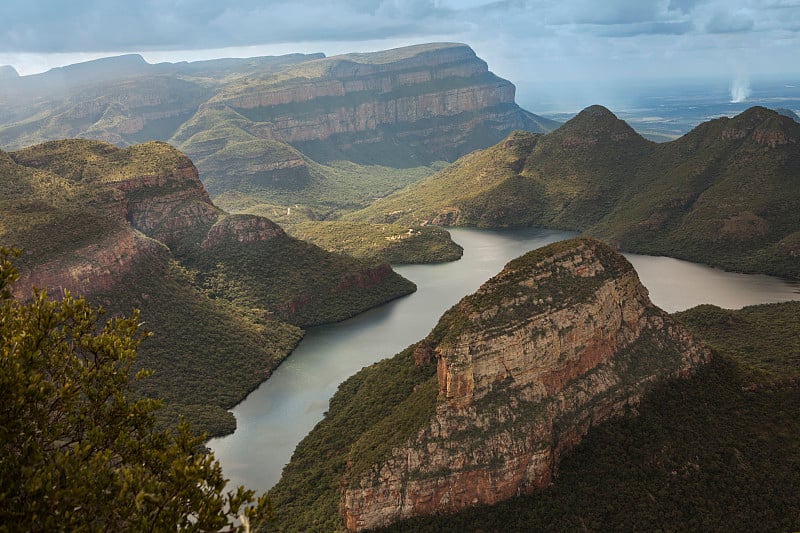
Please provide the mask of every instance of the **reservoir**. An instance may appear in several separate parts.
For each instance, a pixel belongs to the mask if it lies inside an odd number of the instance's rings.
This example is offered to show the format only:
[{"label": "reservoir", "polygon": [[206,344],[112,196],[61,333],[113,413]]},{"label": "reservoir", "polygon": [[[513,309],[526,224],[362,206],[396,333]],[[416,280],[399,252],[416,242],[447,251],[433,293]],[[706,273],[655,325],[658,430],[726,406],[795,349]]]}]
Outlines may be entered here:
[{"label": "reservoir", "polygon": [[[454,240],[464,248],[463,258],[456,262],[433,265],[404,265],[394,267],[397,272],[417,284],[418,291],[341,323],[311,328],[290,357],[278,367],[271,377],[232,410],[237,420],[235,434],[210,440],[208,444],[231,482],[227,489],[242,484],[259,492],[267,490],[275,484],[299,441],[321,420],[331,398],[340,383],[363,367],[395,354],[426,336],[446,310],[500,271],[507,262],[531,250],[576,235],[569,232],[532,228],[509,230],[484,230],[457,228],[449,230]],[[730,273],[693,263],[670,258],[626,254],[646,287],[654,304],[669,312],[680,311],[705,302],[732,309],[749,305],[800,299],[800,286],[769,276]]]}]

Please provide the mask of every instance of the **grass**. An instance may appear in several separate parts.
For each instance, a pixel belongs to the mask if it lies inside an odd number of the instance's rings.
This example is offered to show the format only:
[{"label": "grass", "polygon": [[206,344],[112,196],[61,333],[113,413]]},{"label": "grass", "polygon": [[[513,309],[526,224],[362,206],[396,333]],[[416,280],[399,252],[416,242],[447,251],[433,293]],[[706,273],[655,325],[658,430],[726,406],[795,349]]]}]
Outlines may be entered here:
[{"label": "grass", "polygon": [[398,523],[384,531],[438,532],[462,529],[472,531],[655,531],[702,530],[795,531],[800,525],[800,496],[795,488],[800,479],[800,388],[787,380],[775,383],[775,376],[798,376],[798,306],[796,302],[749,307],[735,312],[704,305],[675,315],[716,349],[712,362],[688,379],[662,382],[641,401],[638,415],[612,420],[594,428],[562,462],[553,485],[530,496],[520,497],[492,506],[478,506],[454,515],[420,518]]},{"label": "grass", "polygon": [[430,227],[409,228],[395,224],[369,224],[334,221],[307,221],[301,223],[287,226],[287,231],[292,235],[304,241],[310,242],[328,251],[345,254],[369,261],[386,262],[394,264],[411,263],[431,263],[451,261],[459,259],[463,251],[460,246],[452,241],[448,232],[442,228]]},{"label": "grass", "polygon": [[800,139],[800,125],[765,108],[753,108],[732,119],[721,118],[703,124],[677,140],[658,144],[647,141],[602,107],[588,108],[557,130],[544,136],[517,132],[492,148],[466,156],[442,171],[345,217],[348,221],[502,227],[535,225],[580,231],[606,240],[629,251],[672,256],[738,271],[765,273],[799,280],[800,189],[795,186],[800,167],[800,150],[795,142],[770,143],[769,139]]}]

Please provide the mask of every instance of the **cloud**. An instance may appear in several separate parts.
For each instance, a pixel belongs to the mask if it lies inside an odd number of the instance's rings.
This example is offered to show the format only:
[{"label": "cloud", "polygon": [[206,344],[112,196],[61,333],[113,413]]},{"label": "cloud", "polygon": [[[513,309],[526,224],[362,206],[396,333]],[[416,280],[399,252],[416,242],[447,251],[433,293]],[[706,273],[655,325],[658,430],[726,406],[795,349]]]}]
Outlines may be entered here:
[{"label": "cloud", "polygon": [[743,13],[718,12],[708,21],[705,27],[706,31],[713,34],[736,33],[747,32],[753,30],[755,24],[752,18]]},{"label": "cloud", "polygon": [[676,10],[682,13],[687,14],[693,11],[696,6],[704,2],[704,0],[670,0],[668,6],[668,11],[674,11]]},{"label": "cloud", "polygon": [[571,2],[566,2],[562,4],[565,18],[573,23],[582,24],[614,25],[647,22],[658,20],[660,3],[652,0],[606,0],[599,2],[592,0],[579,0]]},{"label": "cloud", "polygon": [[[603,75],[664,75],[670,68],[700,72],[720,68],[733,53],[746,54],[746,63],[767,66],[780,60],[783,69],[797,61],[789,60],[800,46],[800,0],[325,0],[138,0],[22,0],[0,2],[0,64],[38,55],[137,52],[168,61],[170,51],[182,51],[174,60],[199,57],[201,53],[223,50],[220,54],[311,52],[340,53],[346,51],[365,51],[431,41],[468,42],[496,73],[512,79],[522,66],[543,76],[577,77],[594,70]],[[736,39],[726,39],[725,34],[736,34]]]},{"label": "cloud", "polygon": [[608,26],[600,27],[596,32],[598,35],[610,37],[630,37],[642,35],[681,35],[689,33],[693,31],[695,27],[692,22],[643,22],[641,23]]}]

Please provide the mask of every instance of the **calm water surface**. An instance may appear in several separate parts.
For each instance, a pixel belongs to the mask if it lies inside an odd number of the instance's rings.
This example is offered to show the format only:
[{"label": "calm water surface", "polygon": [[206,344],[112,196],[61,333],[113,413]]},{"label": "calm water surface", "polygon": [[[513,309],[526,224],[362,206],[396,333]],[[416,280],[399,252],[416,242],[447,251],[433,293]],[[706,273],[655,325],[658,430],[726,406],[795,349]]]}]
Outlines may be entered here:
[{"label": "calm water surface", "polygon": [[[273,373],[272,377],[232,410],[238,422],[236,433],[225,437],[213,439],[208,443],[234,486],[242,484],[259,491],[267,490],[277,482],[296,445],[324,415],[329,399],[341,382],[364,366],[393,355],[427,335],[443,312],[495,274],[510,260],[528,251],[575,235],[568,232],[532,229],[495,231],[466,229],[450,229],[454,240],[465,248],[461,261],[437,265],[412,265],[395,267],[395,271],[418,284],[417,292],[341,323],[309,329],[304,339],[290,357]],[[766,276],[734,274],[675,259],[627,254],[655,304],[670,312],[686,309],[702,303],[711,303],[728,308],[738,308],[746,305],[800,299],[800,287]]]}]

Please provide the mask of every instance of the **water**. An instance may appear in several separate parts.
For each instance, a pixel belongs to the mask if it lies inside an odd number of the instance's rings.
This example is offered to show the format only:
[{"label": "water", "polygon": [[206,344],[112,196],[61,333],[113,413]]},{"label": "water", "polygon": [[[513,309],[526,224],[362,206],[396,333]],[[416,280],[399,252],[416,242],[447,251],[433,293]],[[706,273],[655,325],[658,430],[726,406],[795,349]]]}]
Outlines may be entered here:
[{"label": "water", "polygon": [[[243,484],[259,491],[267,490],[278,481],[283,465],[288,462],[296,445],[322,417],[339,383],[363,367],[394,354],[427,335],[443,312],[495,274],[510,260],[528,251],[575,235],[567,232],[532,228],[519,230],[492,231],[468,229],[451,229],[453,239],[464,247],[464,256],[460,261],[438,265],[413,265],[396,267],[397,272],[418,284],[416,293],[367,312],[345,322],[310,329],[296,350],[274,373],[271,378],[233,409],[238,425],[235,434],[210,440],[209,444],[233,485]],[[728,273],[700,265],[670,258],[628,255],[655,303],[670,312],[689,308],[701,303],[712,303],[730,309],[752,304],[800,299],[800,288],[775,278]]]}]

